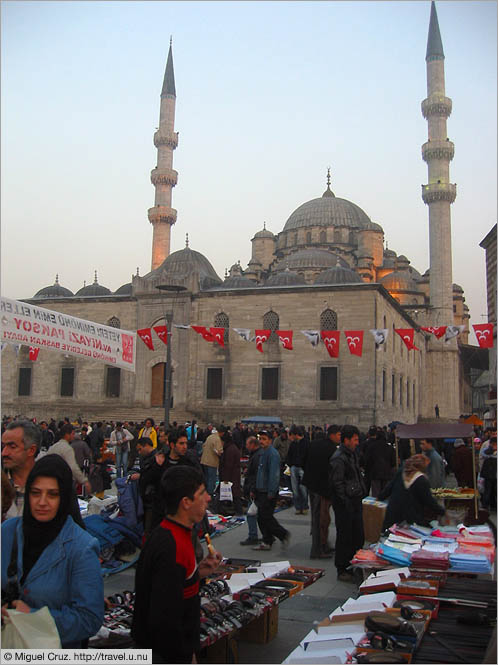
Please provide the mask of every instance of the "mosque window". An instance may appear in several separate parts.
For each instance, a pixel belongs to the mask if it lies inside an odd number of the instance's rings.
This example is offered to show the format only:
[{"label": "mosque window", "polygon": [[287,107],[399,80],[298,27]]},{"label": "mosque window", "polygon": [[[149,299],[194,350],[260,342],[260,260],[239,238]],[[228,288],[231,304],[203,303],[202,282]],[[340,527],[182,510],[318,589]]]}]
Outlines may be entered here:
[{"label": "mosque window", "polygon": [[[384,314],[383,321],[383,328],[386,329],[387,329],[387,319],[385,315]],[[386,341],[383,346],[383,351],[386,352],[387,350],[387,341]]]},{"label": "mosque window", "polygon": [[296,233],[294,233],[293,238],[293,243],[291,244],[296,245],[297,245],[298,241],[298,234]]},{"label": "mosque window", "polygon": [[320,318],[320,330],[337,330],[338,321],[336,312],[330,309],[326,309],[321,313]]},{"label": "mosque window", "polygon": [[279,315],[271,309],[270,311],[263,316],[263,329],[272,331],[270,336],[266,344],[271,344],[273,345],[278,344],[278,338],[274,331],[279,330]]},{"label": "mosque window", "polygon": [[326,400],[330,401],[334,401],[338,399],[338,378],[337,367],[329,367],[320,367],[320,400],[322,401]]},{"label": "mosque window", "polygon": [[402,408],[403,405],[403,379],[400,375],[399,382],[399,403]]},{"label": "mosque window", "polygon": [[106,367],[106,397],[111,398],[118,398],[120,395],[120,385],[121,369],[118,367]]},{"label": "mosque window", "polygon": [[107,324],[108,326],[117,328],[121,328],[121,326],[120,319],[114,316],[113,316],[108,320]]},{"label": "mosque window", "polygon": [[279,396],[279,367],[263,367],[261,377],[261,400],[278,400]]},{"label": "mosque window", "polygon": [[321,231],[320,234],[320,243],[324,244],[325,242],[326,244],[326,231]]},{"label": "mosque window", "polygon": [[382,401],[385,402],[386,394],[386,372],[387,371],[383,370],[382,375]]},{"label": "mosque window", "polygon": [[355,235],[354,231],[350,230],[349,233],[349,244],[351,245],[355,245]]},{"label": "mosque window", "polygon": [[19,367],[18,388],[18,396],[31,396],[31,367]]},{"label": "mosque window", "polygon": [[391,402],[393,406],[395,403],[395,376],[393,373],[391,379]]},{"label": "mosque window", "polygon": [[61,370],[60,397],[72,397],[74,393],[74,389],[75,367],[62,367]]},{"label": "mosque window", "polygon": [[210,367],[207,368],[206,387],[206,399],[222,399],[223,370],[222,368],[216,368]]},{"label": "mosque window", "polygon": [[406,404],[407,408],[410,406],[409,381],[407,378],[406,385]]},{"label": "mosque window", "polygon": [[416,407],[415,401],[416,391],[415,382],[413,382],[412,391],[412,404],[414,412],[415,410],[415,405]]},{"label": "mosque window", "polygon": [[229,342],[229,318],[227,314],[223,312],[219,312],[221,313],[216,314],[214,321],[214,327],[225,328],[224,337],[224,341],[225,347]]},{"label": "mosque window", "polygon": [[341,241],[341,230],[337,228],[335,229],[334,230],[334,243],[340,243]]},{"label": "mosque window", "polygon": [[311,232],[307,232],[306,235],[306,244],[311,244],[312,241]]}]

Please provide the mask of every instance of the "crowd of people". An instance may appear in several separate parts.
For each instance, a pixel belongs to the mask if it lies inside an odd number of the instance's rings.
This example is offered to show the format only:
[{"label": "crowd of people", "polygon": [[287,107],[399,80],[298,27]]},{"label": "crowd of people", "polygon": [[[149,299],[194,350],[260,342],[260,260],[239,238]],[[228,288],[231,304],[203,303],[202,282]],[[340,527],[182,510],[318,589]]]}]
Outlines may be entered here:
[{"label": "crowd of people", "polygon": [[[103,592],[97,541],[87,533],[78,507],[77,494],[103,496],[104,489],[111,486],[108,454],[113,454],[116,478],[126,475],[137,484],[144,509],[144,542],[136,570],[136,596],[132,635],[138,646],[153,649],[155,662],[192,662],[199,638],[199,581],[218,566],[222,556],[212,548],[206,557],[199,540],[199,533],[210,533],[205,511],[217,512],[225,506],[232,514],[246,515],[248,534],[240,544],[269,552],[277,539],[285,549],[292,535],[275,517],[280,488],[290,486],[295,514],[303,517],[311,511],[310,559],[334,559],[339,581],[354,582],[349,561],[364,544],[362,501],[367,494],[388,501],[383,528],[405,521],[426,524],[431,518],[444,516],[445,510],[432,496],[431,488],[444,487],[448,473],[454,473],[459,486],[474,485],[472,451],[467,442],[457,438],[451,445],[429,439],[393,445],[393,433],[387,428],[371,427],[365,436],[352,425],[305,428],[299,425],[266,429],[239,424],[199,427],[196,422],[164,426],[147,417],[142,423],[128,422],[41,421],[5,417],[2,422],[2,615],[10,607],[26,612],[48,605],[63,646],[83,646],[100,627],[103,617]],[[479,451],[478,468],[482,507],[496,510],[496,431],[489,430]],[[335,543],[330,526],[335,522]],[[223,492],[229,487],[229,500]]]}]

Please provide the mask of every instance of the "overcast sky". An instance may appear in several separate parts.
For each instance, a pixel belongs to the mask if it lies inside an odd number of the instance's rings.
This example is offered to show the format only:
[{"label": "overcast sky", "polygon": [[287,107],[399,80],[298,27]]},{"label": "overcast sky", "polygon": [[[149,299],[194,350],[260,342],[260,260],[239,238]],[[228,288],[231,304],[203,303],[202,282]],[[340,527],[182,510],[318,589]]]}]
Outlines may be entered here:
[{"label": "overcast sky", "polygon": [[[138,267],[142,275],[150,271],[152,231],[146,212],[155,202],[149,173],[157,162],[152,137],[158,124],[160,95],[169,42],[172,33],[177,96],[175,129],[181,134],[173,165],[180,175],[172,199],[179,216],[172,230],[172,252],[184,247],[187,232],[191,247],[207,256],[220,276],[239,259],[244,269],[251,256],[251,238],[264,225],[277,234],[297,206],[324,193],[327,167],[331,167],[333,192],[357,204],[384,229],[389,248],[406,255],[421,273],[428,269],[428,209],[421,200],[421,184],[427,182],[427,167],[421,157],[421,146],[427,139],[427,126],[419,107],[426,94],[426,46],[431,3],[419,2],[1,2],[2,142],[2,295],[26,299],[55,280],[74,292],[92,281],[97,269],[99,282],[114,291],[129,280]],[[457,183],[457,199],[452,206],[453,280],[464,288],[473,323],[486,321],[484,252],[478,245],[496,222],[497,6],[495,2],[438,1],[437,8],[445,55],[446,94],[454,101],[447,134],[455,144],[455,157],[450,167],[451,181]]]}]

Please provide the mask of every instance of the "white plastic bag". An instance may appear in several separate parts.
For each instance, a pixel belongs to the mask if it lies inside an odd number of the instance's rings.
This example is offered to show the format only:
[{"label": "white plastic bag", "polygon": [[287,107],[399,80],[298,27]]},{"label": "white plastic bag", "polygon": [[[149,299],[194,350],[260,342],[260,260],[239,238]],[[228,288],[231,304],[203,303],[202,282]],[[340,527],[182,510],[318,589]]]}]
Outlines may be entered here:
[{"label": "white plastic bag", "polygon": [[247,515],[255,516],[258,512],[258,509],[256,503],[253,501],[252,501],[247,511]]},{"label": "white plastic bag", "polygon": [[57,649],[61,648],[61,643],[55,622],[47,606],[33,612],[26,613],[11,609],[7,610],[8,615],[8,619],[4,619],[4,625],[1,631],[1,637],[2,649]]},{"label": "white plastic bag", "polygon": [[224,481],[220,482],[220,501],[233,501],[232,484],[231,482],[222,482]]}]

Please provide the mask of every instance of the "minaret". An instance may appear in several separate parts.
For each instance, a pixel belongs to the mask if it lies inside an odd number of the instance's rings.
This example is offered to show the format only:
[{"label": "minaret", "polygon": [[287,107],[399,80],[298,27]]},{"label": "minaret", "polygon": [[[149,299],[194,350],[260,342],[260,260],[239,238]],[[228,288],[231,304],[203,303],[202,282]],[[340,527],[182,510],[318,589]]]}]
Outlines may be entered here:
[{"label": "minaret", "polygon": [[148,217],[153,227],[152,258],[151,270],[156,269],[170,253],[170,239],[171,227],[176,221],[177,211],[171,207],[172,201],[172,189],[177,183],[178,173],[172,168],[173,152],[178,144],[178,134],[174,130],[176,96],[172,50],[172,41],[171,39],[161,94],[159,127],[154,136],[154,144],[157,149],[157,166],[151,171],[151,181],[155,188],[155,206],[148,210]]},{"label": "minaret", "polygon": [[[435,4],[432,0],[426,56],[427,76],[427,97],[422,103],[422,113],[428,123],[428,140],[422,147],[422,155],[428,166],[428,185],[422,185],[422,198],[429,208],[430,282],[430,295],[429,324],[434,326],[453,325],[452,253],[451,248],[451,218],[450,207],[456,196],[456,185],[449,182],[449,163],[454,155],[454,146],[447,136],[447,121],[452,109],[452,100],[445,96],[444,55]],[[459,358],[456,339],[446,342],[430,339],[427,346],[426,363],[426,383],[422,397],[424,417],[434,417],[435,404],[439,405],[441,418],[448,419],[458,418],[460,410]]]},{"label": "minaret", "polygon": [[422,198],[429,208],[430,262],[430,295],[431,317],[433,325],[437,326],[453,324],[452,254],[451,249],[451,218],[450,207],[456,196],[456,185],[449,182],[449,163],[454,155],[454,144],[447,139],[447,121],[452,109],[452,101],[445,96],[444,55],[434,0],[431,4],[431,13],[426,56],[427,70],[427,97],[422,103],[422,113],[428,122],[428,140],[422,147],[422,155],[428,166],[428,184],[422,186]]}]

